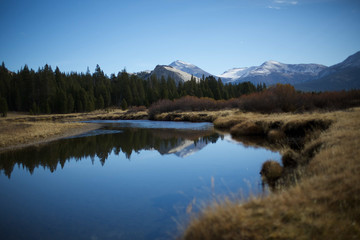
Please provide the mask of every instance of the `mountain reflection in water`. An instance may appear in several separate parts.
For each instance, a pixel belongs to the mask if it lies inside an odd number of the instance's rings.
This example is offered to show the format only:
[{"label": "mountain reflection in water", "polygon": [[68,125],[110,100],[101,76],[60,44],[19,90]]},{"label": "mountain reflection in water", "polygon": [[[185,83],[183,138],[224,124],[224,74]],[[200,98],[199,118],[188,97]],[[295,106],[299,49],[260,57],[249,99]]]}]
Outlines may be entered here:
[{"label": "mountain reflection in water", "polygon": [[42,167],[54,172],[60,164],[61,168],[65,167],[66,162],[72,159],[79,161],[84,158],[90,157],[93,163],[97,157],[103,166],[109,155],[113,152],[118,156],[122,151],[127,159],[131,161],[131,155],[135,152],[137,153],[142,150],[157,150],[161,155],[168,154],[174,154],[180,157],[186,157],[200,150],[210,143],[214,143],[219,139],[220,135],[214,132],[212,128],[209,124],[193,125],[191,129],[187,128],[186,123],[180,124],[158,123],[148,122],[144,125],[142,122],[132,121],[123,121],[117,122],[103,121],[104,125],[102,129],[97,130],[80,135],[38,146],[29,147],[21,150],[7,152],[0,154],[0,171],[10,178],[15,165],[21,166],[33,174],[35,168]]}]

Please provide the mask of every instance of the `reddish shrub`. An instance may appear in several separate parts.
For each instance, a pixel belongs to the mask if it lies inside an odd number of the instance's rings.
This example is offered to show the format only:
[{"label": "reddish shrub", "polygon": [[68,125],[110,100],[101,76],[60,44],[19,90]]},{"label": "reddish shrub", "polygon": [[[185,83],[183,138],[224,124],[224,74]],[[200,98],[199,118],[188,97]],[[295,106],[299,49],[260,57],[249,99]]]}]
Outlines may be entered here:
[{"label": "reddish shrub", "polygon": [[303,93],[295,91],[294,87],[288,84],[278,84],[261,92],[243,95],[239,98],[227,100],[216,100],[209,98],[200,98],[192,96],[186,96],[179,99],[172,100],[161,100],[151,105],[149,109],[149,115],[151,119],[157,114],[164,112],[179,111],[192,111],[217,110],[233,108],[237,108],[249,112],[273,113],[276,112],[300,112],[318,110],[318,109],[331,110],[342,109],[351,107],[360,106],[360,90],[334,92],[314,93]]}]

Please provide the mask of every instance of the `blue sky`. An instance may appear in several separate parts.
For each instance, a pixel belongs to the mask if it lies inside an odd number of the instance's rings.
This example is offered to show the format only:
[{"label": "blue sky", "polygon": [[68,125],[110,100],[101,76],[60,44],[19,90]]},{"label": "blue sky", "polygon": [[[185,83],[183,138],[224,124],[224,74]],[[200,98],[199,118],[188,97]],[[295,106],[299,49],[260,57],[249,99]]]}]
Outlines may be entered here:
[{"label": "blue sky", "polygon": [[350,55],[360,50],[360,1],[338,0],[182,0],[80,1],[0,0],[0,20],[2,24],[0,38],[0,58],[10,70],[17,71],[26,64],[36,70],[46,64],[59,67],[61,71],[70,71],[85,72],[88,66],[92,73],[98,63],[108,76],[125,68],[129,72],[153,69],[157,64],[169,64],[176,59],[192,63],[213,74],[219,74],[231,68],[259,65],[268,60],[274,60],[286,63],[319,63],[329,66],[342,61]]}]

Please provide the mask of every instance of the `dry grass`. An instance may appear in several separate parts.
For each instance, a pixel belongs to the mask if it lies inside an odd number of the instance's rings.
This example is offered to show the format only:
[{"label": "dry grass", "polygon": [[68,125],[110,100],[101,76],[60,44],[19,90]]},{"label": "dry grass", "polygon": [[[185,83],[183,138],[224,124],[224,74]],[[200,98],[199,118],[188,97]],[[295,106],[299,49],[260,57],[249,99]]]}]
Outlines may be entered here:
[{"label": "dry grass", "polygon": [[[321,132],[318,139],[308,141],[303,148],[301,154],[313,154],[313,159],[306,165],[302,166],[301,170],[303,176],[300,182],[286,189],[263,198],[255,198],[245,202],[224,201],[220,203],[215,203],[205,209],[195,218],[189,224],[182,237],[184,239],[360,239],[360,187],[359,183],[360,177],[360,130],[359,126],[360,108],[350,111],[341,111],[329,113],[322,113],[298,115],[292,115],[282,114],[278,116],[259,115],[257,119],[270,123],[280,121],[282,126],[292,122],[294,126],[298,126],[301,121],[318,120],[322,122],[332,121],[333,123],[328,130]],[[234,120],[218,119],[217,121],[224,125],[225,120],[228,123]],[[243,120],[246,116],[231,116]],[[319,142],[323,143],[319,149]],[[315,148],[319,152],[313,152]]]},{"label": "dry grass", "polygon": [[259,124],[256,122],[248,121],[244,121],[242,122],[237,124],[230,129],[231,134],[234,136],[262,136],[264,133],[263,127]]},{"label": "dry grass", "polygon": [[6,118],[0,118],[0,152],[19,148],[51,141],[64,137],[79,134],[100,127],[97,125],[77,122],[77,121],[94,120],[100,120],[104,119],[108,120],[129,119],[147,119],[148,115],[145,109],[141,108],[124,111],[122,109],[115,109],[99,110],[87,113],[58,114],[40,115],[30,115],[26,113],[18,113],[10,112]]},{"label": "dry grass", "polygon": [[172,112],[168,112],[157,114],[154,116],[154,120],[161,121],[180,121],[201,122],[212,122],[216,119],[220,117],[223,117],[234,114],[235,110],[226,110],[222,111],[198,111],[194,112],[192,111],[186,112],[178,111]]},{"label": "dry grass", "polygon": [[261,169],[260,174],[261,174],[263,178],[265,178],[267,182],[274,182],[280,178],[282,176],[283,172],[283,167],[277,162],[273,160],[269,160],[265,162],[264,162]]},{"label": "dry grass", "polygon": [[0,151],[2,151],[24,147],[29,145],[38,144],[46,142],[55,140],[59,138],[79,134],[83,132],[89,131],[98,127],[96,126],[83,123],[67,122],[55,122],[41,121],[33,122],[25,121],[19,122],[13,121],[1,125],[0,130]]}]

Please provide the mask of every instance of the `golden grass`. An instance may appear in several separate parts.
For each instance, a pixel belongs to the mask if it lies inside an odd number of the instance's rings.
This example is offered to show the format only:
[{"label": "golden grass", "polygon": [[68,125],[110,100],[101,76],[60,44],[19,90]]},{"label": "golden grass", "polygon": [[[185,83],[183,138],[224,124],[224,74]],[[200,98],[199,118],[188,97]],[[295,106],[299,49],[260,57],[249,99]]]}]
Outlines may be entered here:
[{"label": "golden grass", "polygon": [[147,119],[148,115],[145,109],[140,109],[140,111],[128,110],[130,111],[125,111],[115,108],[110,108],[112,109],[101,110],[85,113],[57,114],[31,115],[24,113],[10,112],[6,118],[0,118],[0,152],[14,149],[55,140],[60,138],[79,134],[100,127],[97,125],[77,122],[79,121],[92,120],[100,120],[104,119],[108,120],[129,119]]},{"label": "golden grass", "polygon": [[13,121],[1,125],[0,130],[0,151],[8,150],[22,147],[34,144],[38,144],[54,140],[63,137],[80,134],[80,133],[88,131],[92,129],[97,128],[97,126],[87,124],[83,123],[69,122],[55,122],[41,121],[35,122],[23,121],[19,122]]},{"label": "golden grass", "polygon": [[230,131],[233,136],[260,136],[264,134],[264,132],[262,126],[261,126],[255,122],[249,121],[244,121],[242,122],[235,125],[236,126],[231,127]]},{"label": "golden grass", "polygon": [[[269,124],[280,121],[284,127],[288,123],[297,123],[310,120],[332,121],[333,123],[328,130],[320,133],[318,139],[309,141],[305,144],[302,154],[313,152],[306,149],[318,149],[309,164],[302,166],[302,180],[286,189],[263,198],[253,198],[246,202],[224,201],[205,208],[199,215],[190,222],[181,239],[360,239],[360,187],[359,183],[360,177],[360,130],[359,126],[360,108],[350,111],[340,111],[328,113],[319,113],[299,115],[282,114],[276,115],[257,115],[258,119]],[[240,116],[231,116],[232,120],[219,118],[216,122],[223,124],[232,122],[235,118],[243,120],[247,118],[245,113]],[[321,148],[316,147],[320,141],[322,143]]]},{"label": "golden grass", "polygon": [[180,121],[201,122],[212,122],[216,119],[220,117],[224,117],[229,115],[234,114],[235,110],[225,110],[221,111],[200,111],[180,112],[182,111],[169,112],[161,113],[154,116],[154,120],[161,121]]},{"label": "golden grass", "polygon": [[265,162],[264,162],[261,169],[260,173],[265,179],[268,183],[274,182],[280,178],[282,176],[283,170],[282,166],[277,162],[273,160],[269,160]]}]

